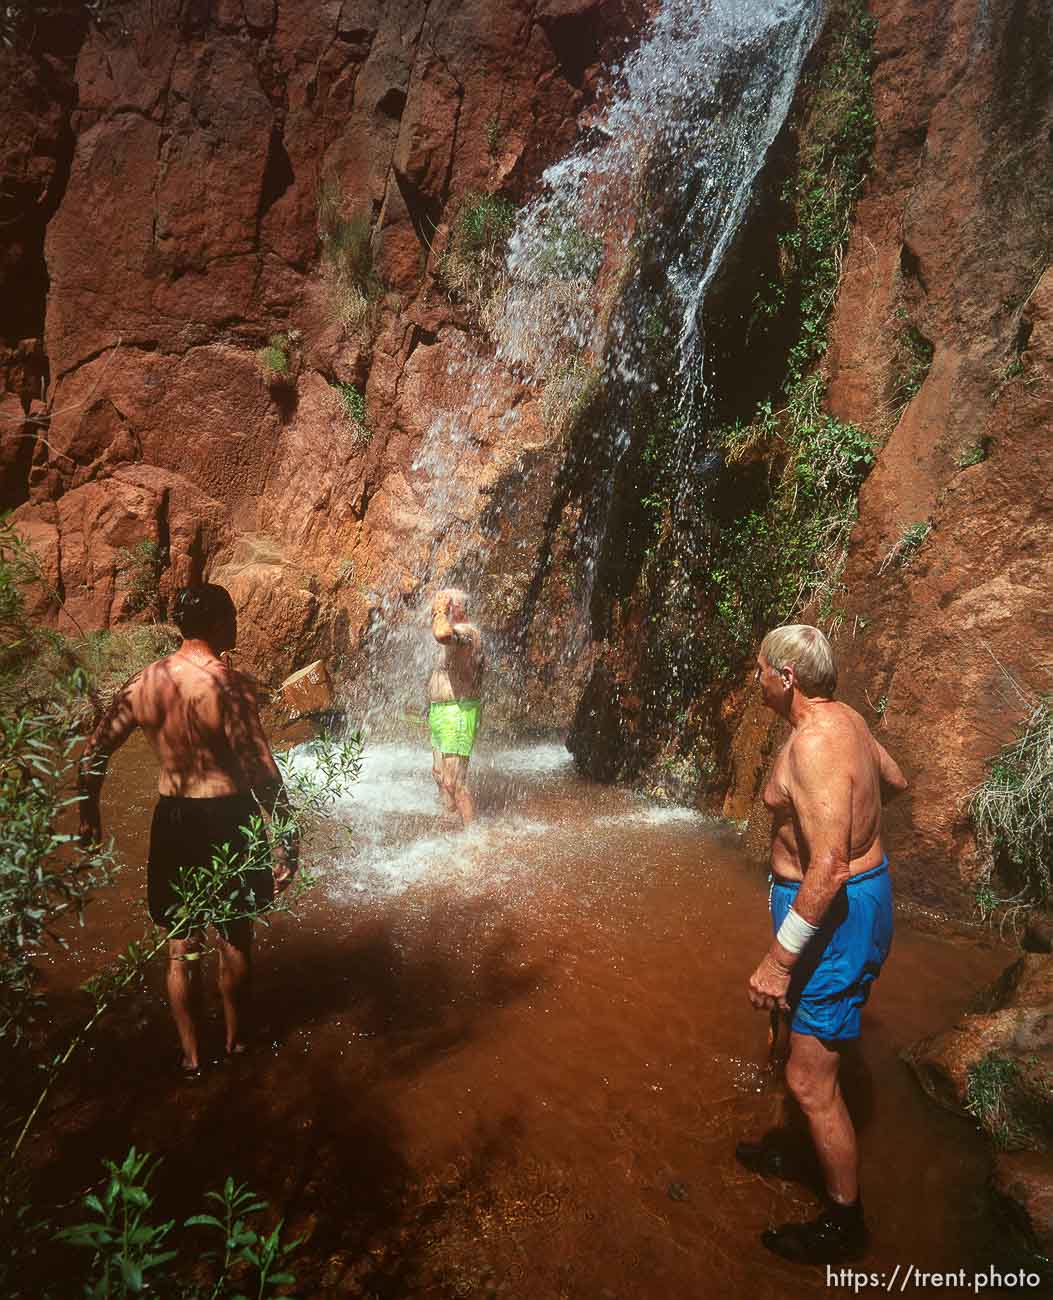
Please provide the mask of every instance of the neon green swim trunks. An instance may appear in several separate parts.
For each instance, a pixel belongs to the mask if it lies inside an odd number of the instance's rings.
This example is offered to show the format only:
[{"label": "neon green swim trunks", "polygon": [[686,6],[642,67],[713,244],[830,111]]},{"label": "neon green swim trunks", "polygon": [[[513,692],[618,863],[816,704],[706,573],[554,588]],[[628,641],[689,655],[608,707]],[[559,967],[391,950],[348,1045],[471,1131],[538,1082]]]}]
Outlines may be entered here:
[{"label": "neon green swim trunks", "polygon": [[445,755],[470,756],[481,719],[481,702],[475,698],[431,703],[429,711],[429,722],[433,749]]}]

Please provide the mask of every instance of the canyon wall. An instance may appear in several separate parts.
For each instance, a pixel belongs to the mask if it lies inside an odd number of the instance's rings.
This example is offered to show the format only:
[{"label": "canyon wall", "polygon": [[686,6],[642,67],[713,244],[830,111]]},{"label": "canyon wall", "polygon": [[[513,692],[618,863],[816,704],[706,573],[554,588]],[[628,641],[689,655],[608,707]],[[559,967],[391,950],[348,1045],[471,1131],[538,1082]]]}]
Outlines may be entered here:
[{"label": "canyon wall", "polygon": [[[177,585],[204,578],[226,583],[239,603],[244,661],[271,682],[321,653],[353,677],[379,618],[480,541],[481,622],[504,628],[501,671],[520,691],[519,721],[565,726],[584,700],[593,719],[583,765],[699,801],[764,831],[756,792],[777,736],[742,676],[683,744],[640,721],[639,652],[662,636],[634,574],[593,596],[591,641],[567,640],[581,594],[574,525],[590,467],[544,417],[537,388],[496,367],[477,402],[478,322],[443,280],[443,261],[460,209],[476,194],[528,199],[543,169],[590,129],[607,66],[640,34],[644,6],[631,0],[113,0],[90,7],[58,0],[34,12],[0,53],[0,152],[5,240],[0,272],[0,490],[44,566],[36,611],[63,629],[101,627],[137,615],[131,554],[146,541],[158,562],[160,606]],[[836,616],[843,696],[861,710],[907,771],[912,793],[890,813],[890,846],[907,894],[964,911],[977,862],[962,801],[1025,711],[1016,688],[1049,689],[1051,401],[1053,330],[1050,13],[1042,1],[873,0],[875,144],[847,248],[826,359],[830,411],[872,433],[881,449],[862,491]],[[459,442],[438,462],[429,451],[445,413],[469,408]],[[635,528],[631,484],[613,510],[608,557]],[[432,529],[437,481],[450,525],[441,537]],[[364,417],[350,413],[350,393],[365,395]],[[720,296],[735,298],[733,271]]]},{"label": "canyon wall", "polygon": [[[914,898],[967,912],[978,863],[966,807],[967,795],[984,779],[985,761],[1014,736],[1038,694],[1053,687],[1049,650],[1053,637],[1053,269],[1053,18],[1040,0],[988,7],[965,0],[944,6],[877,0],[873,86],[877,131],[870,176],[856,211],[831,331],[829,404],[833,412],[881,435],[883,447],[863,487],[845,575],[846,594],[837,639],[843,697],[864,715],[911,779],[910,793],[889,810],[889,840],[901,880]],[[755,702],[746,721],[727,809],[741,815],[756,792],[760,771]],[[911,365],[911,348],[922,353],[917,391],[902,409],[896,398],[896,369]],[[903,543],[909,527],[930,525],[916,551]]]},{"label": "canyon wall", "polygon": [[[227,584],[239,604],[243,662],[271,682],[321,652],[347,667],[382,601],[412,596],[433,541],[429,504],[435,466],[414,467],[425,433],[438,416],[463,404],[472,376],[466,309],[453,303],[438,274],[452,219],[469,196],[499,191],[511,202],[529,194],[543,167],[569,149],[596,98],[599,75],[641,25],[634,0],[325,0],[113,0],[90,7],[56,0],[28,10],[0,53],[0,169],[9,231],[3,265],[2,497],[39,556],[48,585],[36,592],[36,611],[67,631],[103,627],[137,615],[136,562],[157,570],[161,611],[175,587],[205,578]],[[457,481],[463,518],[477,525],[498,483],[525,470],[551,477],[557,449],[538,419],[534,392],[507,375],[498,378],[445,475]],[[283,362],[277,375],[264,362],[276,339]],[[532,494],[541,520],[548,510],[544,491]],[[348,405],[364,394],[364,416],[353,418]]]}]

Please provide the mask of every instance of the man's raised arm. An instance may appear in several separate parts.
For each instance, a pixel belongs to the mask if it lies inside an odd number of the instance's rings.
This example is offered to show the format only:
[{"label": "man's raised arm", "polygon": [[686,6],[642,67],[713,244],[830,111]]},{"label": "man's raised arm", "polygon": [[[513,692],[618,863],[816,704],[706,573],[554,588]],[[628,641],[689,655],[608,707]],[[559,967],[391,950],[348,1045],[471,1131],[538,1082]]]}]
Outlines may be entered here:
[{"label": "man's raised arm", "polygon": [[447,593],[439,593],[434,599],[432,607],[432,634],[440,644],[449,644],[457,640],[457,635],[448,615],[452,604],[452,599]]},{"label": "man's raised arm", "polygon": [[134,708],[134,693],[142,674],[137,674],[125,684],[114,698],[86,744],[78,764],[78,783],[80,795],[80,819],[79,834],[85,848],[99,843],[102,837],[100,795],[110,757],[127,739],[138,725]]}]

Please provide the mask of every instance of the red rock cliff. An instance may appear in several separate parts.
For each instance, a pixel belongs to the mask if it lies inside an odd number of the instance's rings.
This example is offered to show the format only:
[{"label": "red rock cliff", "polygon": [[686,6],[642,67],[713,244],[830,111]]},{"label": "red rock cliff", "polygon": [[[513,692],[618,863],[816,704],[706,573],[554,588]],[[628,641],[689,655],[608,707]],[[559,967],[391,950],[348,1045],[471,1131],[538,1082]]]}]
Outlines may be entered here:
[{"label": "red rock cliff", "polygon": [[[429,545],[425,479],[411,464],[434,413],[456,402],[465,382],[456,360],[466,321],[434,281],[436,258],[459,203],[472,190],[524,197],[545,165],[567,149],[594,95],[601,64],[639,23],[627,0],[392,0],[117,0],[101,7],[55,52],[55,28],[27,20],[10,48],[0,47],[5,193],[16,193],[20,227],[4,262],[5,285],[18,307],[5,309],[4,494],[64,604],[49,611],[60,625],[103,626],[129,613],[120,553],[147,540],[169,556],[161,594],[203,576],[228,584],[242,609],[241,645],[256,670],[272,680],[319,651],[354,647],[380,591],[413,587],[416,562]],[[492,409],[525,408],[513,438],[482,418],[460,465],[469,499],[526,448],[544,443],[527,391],[507,381]],[[323,254],[326,205],[343,235],[361,239],[370,268],[369,318],[351,326]],[[288,374],[269,384],[256,355],[274,335],[283,335]],[[365,428],[349,421],[337,384],[354,385],[365,397]],[[58,0],[46,12],[70,19]]]}]

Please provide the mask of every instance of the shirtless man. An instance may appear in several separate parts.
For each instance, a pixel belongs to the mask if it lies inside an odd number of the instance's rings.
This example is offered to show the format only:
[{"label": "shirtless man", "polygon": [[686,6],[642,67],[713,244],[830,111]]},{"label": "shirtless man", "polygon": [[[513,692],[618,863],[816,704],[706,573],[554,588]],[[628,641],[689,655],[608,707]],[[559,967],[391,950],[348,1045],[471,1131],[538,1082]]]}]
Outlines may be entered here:
[{"label": "shirtless man", "polygon": [[467,620],[468,596],[458,589],[447,589],[437,593],[432,606],[432,633],[443,649],[440,660],[431,674],[428,687],[429,717],[433,754],[433,776],[438,785],[444,813],[459,813],[465,827],[474,820],[474,805],[466,784],[468,764],[480,721],[480,690],[485,664],[480,630]]},{"label": "shirtless man", "polygon": [[[123,686],[91,737],[80,762],[82,841],[96,844],[101,838],[100,794],[109,758],[138,726],[143,729],[160,762],[159,799],[152,821],[148,866],[148,901],[151,918],[160,926],[171,929],[179,898],[172,888],[181,869],[210,865],[215,852],[227,843],[236,852],[245,848],[247,823],[261,811],[288,813],[286,794],[259,719],[257,694],[250,679],[228,667],[221,656],[236,644],[237,622],[233,602],[224,588],[210,584],[179,590],[172,615],[184,638],[176,652],[149,665]],[[200,1072],[197,1019],[200,996],[200,933],[189,932],[168,940],[167,991],[182,1049],[181,1070],[190,1078]],[[219,935],[219,983],[224,1013],[227,1055],[245,1052],[243,1017],[251,970],[252,920],[247,916],[223,926]],[[272,867],[250,867],[232,887],[247,912],[258,912],[289,884],[296,867],[298,844],[291,835],[282,846],[273,845]]]},{"label": "shirtless man", "polygon": [[[762,797],[773,815],[771,908],[775,938],[749,981],[749,999],[756,1010],[782,1009],[792,1017],[786,1083],[806,1118],[825,1178],[827,1202],[812,1222],[785,1224],[762,1234],[767,1249],[794,1261],[820,1264],[855,1258],[865,1249],[867,1238],[859,1195],[856,1136],[838,1084],[840,1050],[860,1034],[860,1011],[888,953],[892,937],[892,896],[888,865],[880,834],[882,797],[890,798],[907,788],[903,774],[855,711],[832,698],[838,680],[831,647],[818,628],[795,624],[770,631],[761,645],[756,674],[766,705],[789,722],[794,731],[777,758]],[[771,1134],[759,1143],[739,1143],[739,1161],[757,1172],[779,1173],[785,1157]]]}]

